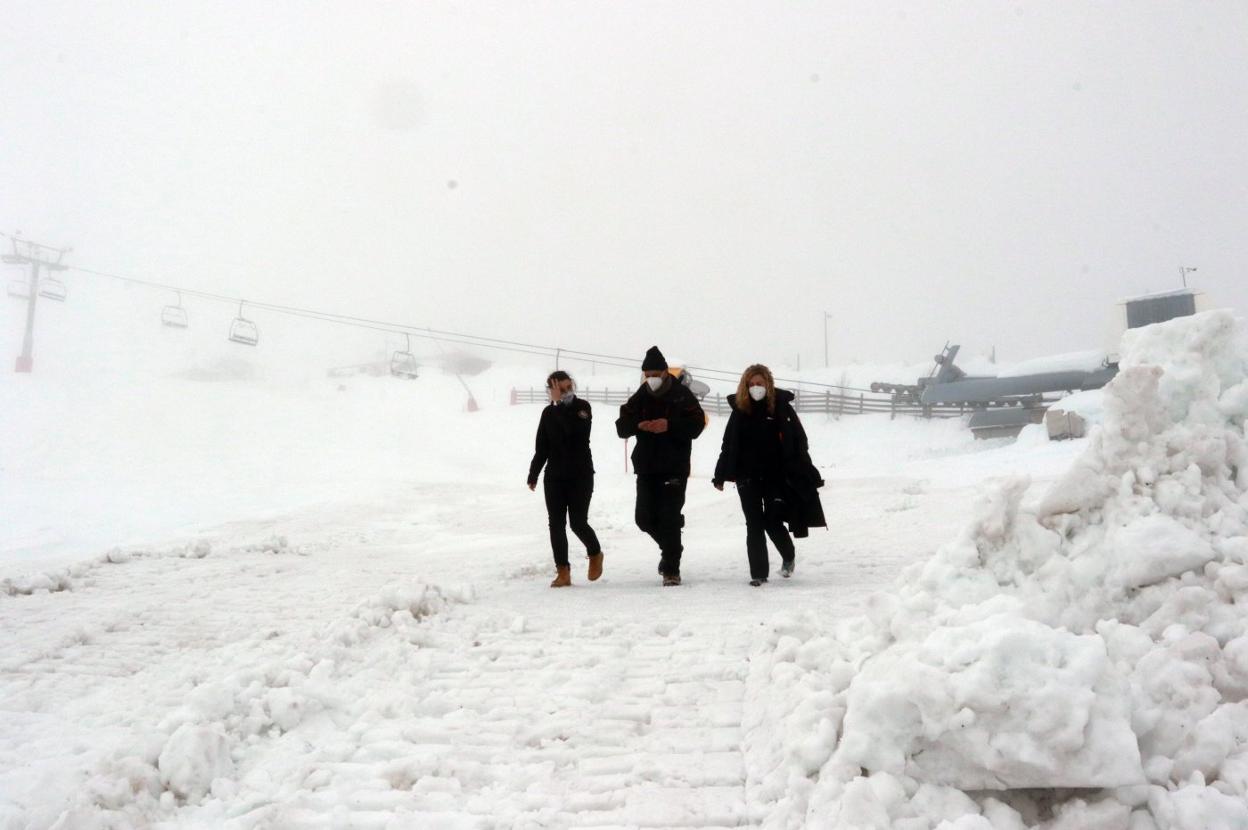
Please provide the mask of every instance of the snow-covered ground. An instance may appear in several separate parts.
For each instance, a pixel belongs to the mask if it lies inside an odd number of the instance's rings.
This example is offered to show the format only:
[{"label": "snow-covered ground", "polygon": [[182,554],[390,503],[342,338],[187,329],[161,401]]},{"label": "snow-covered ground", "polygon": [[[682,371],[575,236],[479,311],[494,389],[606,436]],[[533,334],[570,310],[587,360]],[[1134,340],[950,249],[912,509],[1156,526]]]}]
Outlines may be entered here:
[{"label": "snow-covered ground", "polygon": [[[64,454],[58,483],[5,477],[10,484],[38,485],[25,504],[42,509],[39,525],[21,533],[63,558],[72,541],[172,537],[164,543],[122,544],[111,558],[63,570],[8,560],[9,590],[23,593],[0,600],[0,620],[13,637],[3,651],[5,742],[0,759],[0,790],[12,804],[13,827],[50,825],[67,806],[120,808],[130,822],[166,817],[176,825],[342,826],[422,826],[416,815],[452,826],[542,826],[735,823],[764,817],[747,809],[740,725],[749,649],[762,624],[784,608],[823,608],[833,619],[860,611],[866,597],[960,526],[973,483],[1020,455],[1011,446],[976,444],[958,423],[859,419],[809,423],[830,483],[824,493],[834,526],[800,545],[798,577],[757,590],[748,587],[739,506],[709,485],[721,422],[699,441],[689,503],[684,588],[666,593],[658,588],[653,545],[632,526],[632,479],[623,471],[623,449],[604,410],[594,438],[599,475],[592,517],[609,554],[604,580],[557,594],[545,586],[551,571],[541,498],[523,486],[538,407],[504,405],[463,414],[454,382],[434,376],[411,384],[363,377],[299,400],[239,381],[210,385],[170,382],[180,403],[131,433],[118,427],[143,413],[145,397],[102,385],[99,406],[115,405],[93,454]],[[255,425],[204,458],[204,448],[182,447],[175,462],[144,447],[162,446],[179,407],[220,414],[223,437],[233,415]],[[170,742],[187,754],[186,784],[164,780]],[[281,415],[284,407],[302,414],[296,426]],[[368,413],[370,430],[347,429]],[[177,476],[158,472],[176,462]]]},{"label": "snow-covered ground", "polygon": [[[199,827],[940,827],[1240,827],[1248,818],[1216,799],[1244,796],[1243,682],[1243,543],[1216,541],[1242,527],[1244,487],[1219,466],[1242,448],[1244,395],[1229,324],[1205,321],[1136,351],[1187,379],[1161,394],[1199,401],[1207,429],[1183,434],[1202,448],[1189,465],[1149,457],[1158,500],[1214,553],[1206,557],[1150,555],[1136,601],[1110,629],[1092,624],[1118,598],[1097,589],[1100,571],[1046,567],[1018,536],[1080,456],[1104,479],[1137,458],[1113,436],[1053,444],[1032,428],[1016,442],[975,442],[959,422],[807,418],[831,527],[799,543],[796,577],[750,589],[738,501],[708,484],[723,424],[715,418],[696,444],[681,589],[659,589],[653,545],[632,526],[632,483],[606,407],[598,406],[593,448],[599,473],[591,517],[608,554],[604,579],[552,592],[542,497],[523,486],[539,407],[507,405],[509,387],[542,378],[541,367],[500,367],[470,381],[482,411],[464,413],[464,393],[454,377],[326,379],[319,369],[290,373],[291,354],[267,359],[206,338],[171,345],[123,326],[95,333],[95,358],[53,341],[31,377],[0,376],[0,627],[0,828]],[[1062,561],[1097,545],[1109,494],[1083,483],[1056,532]],[[1139,453],[1174,421],[1128,390],[1104,417],[1118,432],[1135,410],[1153,412]],[[1148,546],[1150,532],[1181,546],[1178,529],[1131,523],[1153,515],[1138,509],[1116,544]],[[1143,688],[1116,668],[1138,660],[1165,688]],[[1172,626],[1144,620],[1165,603],[1175,607]],[[1194,504],[1213,480],[1222,500]]]}]

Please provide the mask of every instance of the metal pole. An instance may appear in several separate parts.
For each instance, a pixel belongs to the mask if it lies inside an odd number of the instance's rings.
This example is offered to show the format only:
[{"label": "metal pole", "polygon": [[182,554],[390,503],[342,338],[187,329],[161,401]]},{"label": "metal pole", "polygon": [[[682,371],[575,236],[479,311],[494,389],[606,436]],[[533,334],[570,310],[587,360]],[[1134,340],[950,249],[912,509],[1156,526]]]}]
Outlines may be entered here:
[{"label": "metal pole", "polygon": [[825,310],[823,314],[824,330],[825,363],[825,369],[829,367],[828,327],[829,313]]},{"label": "metal pole", "polygon": [[38,280],[39,260],[32,260],[26,326],[23,341],[23,347],[22,354],[16,359],[15,372],[20,373],[31,373],[33,368],[33,333],[38,292]]}]

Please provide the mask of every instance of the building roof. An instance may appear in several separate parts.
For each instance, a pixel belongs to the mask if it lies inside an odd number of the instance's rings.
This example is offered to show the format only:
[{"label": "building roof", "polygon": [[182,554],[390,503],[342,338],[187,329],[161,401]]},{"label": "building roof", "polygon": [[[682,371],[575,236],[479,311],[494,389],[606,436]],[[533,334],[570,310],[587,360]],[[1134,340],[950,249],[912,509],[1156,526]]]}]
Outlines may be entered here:
[{"label": "building roof", "polygon": [[1123,299],[1119,301],[1122,304],[1172,297],[1194,295],[1201,293],[1191,288],[1179,288],[1129,297]]}]

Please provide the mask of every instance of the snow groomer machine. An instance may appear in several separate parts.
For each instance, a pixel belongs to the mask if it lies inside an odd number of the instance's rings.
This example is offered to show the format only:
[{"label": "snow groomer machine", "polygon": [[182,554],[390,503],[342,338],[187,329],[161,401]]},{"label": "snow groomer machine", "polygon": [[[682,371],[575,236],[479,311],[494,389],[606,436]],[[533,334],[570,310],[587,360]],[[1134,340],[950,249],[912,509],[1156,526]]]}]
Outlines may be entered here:
[{"label": "snow groomer machine", "polygon": [[1043,423],[1047,409],[1060,397],[1074,392],[1102,388],[1117,374],[1117,363],[1106,362],[1098,368],[1091,370],[1063,370],[1004,377],[969,377],[956,366],[955,361],[959,346],[947,346],[936,358],[936,366],[930,378],[920,379],[919,400],[924,406],[942,404],[959,404],[973,411],[967,424],[976,438],[1015,437],[1026,425]]},{"label": "snow groomer machine", "polygon": [[[1064,395],[1103,387],[1118,373],[1117,357],[1110,355],[1093,368],[1064,366],[1060,356],[1051,359],[1049,369],[1039,368],[1035,372],[1002,376],[969,376],[955,364],[959,345],[947,345],[935,359],[935,365],[928,377],[919,379],[915,385],[872,383],[872,391],[891,393],[897,401],[947,410],[952,407],[971,413],[968,425],[977,438],[1013,437],[1029,424],[1046,422],[1046,411]],[[1204,295],[1185,288],[1123,300],[1120,304],[1118,331],[1140,327],[1195,313],[1205,308]],[[1031,362],[1041,368],[1045,360]],[[1050,424],[1050,436],[1054,437],[1054,428]]]}]

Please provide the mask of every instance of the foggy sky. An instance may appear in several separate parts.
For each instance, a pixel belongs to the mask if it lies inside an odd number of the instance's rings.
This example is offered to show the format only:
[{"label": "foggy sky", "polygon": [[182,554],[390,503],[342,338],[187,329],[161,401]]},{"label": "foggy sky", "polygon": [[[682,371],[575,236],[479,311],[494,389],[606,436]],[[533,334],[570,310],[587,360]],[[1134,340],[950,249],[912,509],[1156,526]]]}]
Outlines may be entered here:
[{"label": "foggy sky", "polygon": [[1248,309],[1248,2],[976,3],[537,3],[80,2],[0,0],[0,229],[75,247],[74,263],[247,297],[587,350],[638,355],[656,342],[673,358],[727,367],[755,360],[823,364],[822,311],[832,312],[831,362],[924,359],[951,338],[973,353],[995,346],[1004,360],[1108,345],[1115,301],[1127,295],[1177,286],[1179,264],[1199,267],[1192,281],[1217,304]]}]

